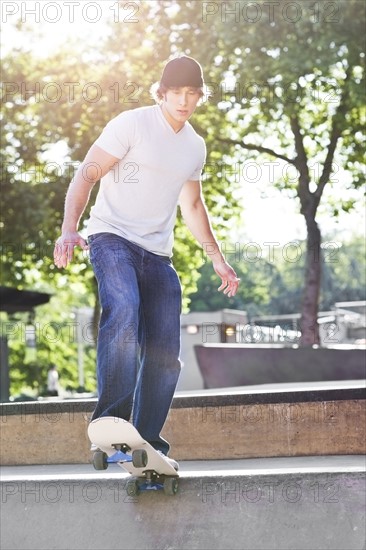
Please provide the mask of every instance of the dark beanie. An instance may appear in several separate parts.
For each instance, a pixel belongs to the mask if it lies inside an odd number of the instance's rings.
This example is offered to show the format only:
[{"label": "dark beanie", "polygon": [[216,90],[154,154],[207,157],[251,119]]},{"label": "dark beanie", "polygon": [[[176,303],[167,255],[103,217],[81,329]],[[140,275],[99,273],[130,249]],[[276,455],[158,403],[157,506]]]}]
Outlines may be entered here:
[{"label": "dark beanie", "polygon": [[197,61],[190,57],[186,56],[182,56],[171,60],[166,65],[163,71],[161,79],[161,83],[167,87],[183,87],[187,86],[192,87],[202,87],[204,83],[201,65]]}]

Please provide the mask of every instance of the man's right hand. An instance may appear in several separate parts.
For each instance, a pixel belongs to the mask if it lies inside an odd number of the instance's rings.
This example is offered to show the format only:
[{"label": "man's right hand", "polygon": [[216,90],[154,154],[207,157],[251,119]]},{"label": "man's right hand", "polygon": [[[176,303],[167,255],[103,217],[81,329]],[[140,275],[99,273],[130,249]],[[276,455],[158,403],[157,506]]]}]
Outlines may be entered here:
[{"label": "man's right hand", "polygon": [[79,222],[89,200],[91,191],[96,182],[112,169],[119,159],[108,153],[94,144],[88,152],[83,162],[79,167],[66,193],[64,220],[62,224],[62,235],[56,240],[54,251],[54,262],[57,267],[61,268],[66,267],[72,261],[74,248],[79,245],[83,250],[88,250],[88,246],[86,240],[75,230],[78,226]]},{"label": "man's right hand", "polygon": [[75,232],[64,232],[57,240],[55,244],[54,251],[54,261],[55,265],[59,268],[65,268],[72,261],[74,249],[76,246],[80,246],[84,251],[89,249],[87,242],[78,232],[74,231]]}]

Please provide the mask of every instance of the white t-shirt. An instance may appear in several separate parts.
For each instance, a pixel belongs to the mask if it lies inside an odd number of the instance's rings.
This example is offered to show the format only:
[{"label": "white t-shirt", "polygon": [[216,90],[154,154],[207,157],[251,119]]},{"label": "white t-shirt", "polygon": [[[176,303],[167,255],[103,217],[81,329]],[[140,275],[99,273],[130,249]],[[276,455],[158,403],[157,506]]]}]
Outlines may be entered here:
[{"label": "white t-shirt", "polygon": [[119,235],[152,252],[161,255],[172,256],[173,232],[179,195],[183,184],[189,180],[195,181],[200,179],[206,155],[206,149],[204,141],[195,131],[189,122],[176,134],[165,118],[159,106],[155,105],[123,112],[109,122],[95,144],[105,151],[121,160],[102,179],[96,202],[92,208],[87,231],[88,235],[103,232],[108,232]]}]

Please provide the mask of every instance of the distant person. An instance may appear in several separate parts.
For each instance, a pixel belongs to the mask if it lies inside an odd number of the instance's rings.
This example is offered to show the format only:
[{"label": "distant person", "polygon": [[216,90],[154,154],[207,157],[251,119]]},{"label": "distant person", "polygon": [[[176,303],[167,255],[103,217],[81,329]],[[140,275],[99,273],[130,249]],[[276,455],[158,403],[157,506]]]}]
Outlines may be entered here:
[{"label": "distant person", "polygon": [[59,394],[59,377],[57,369],[55,365],[51,365],[51,366],[48,372],[47,379],[47,394],[50,396],[58,396]]}]

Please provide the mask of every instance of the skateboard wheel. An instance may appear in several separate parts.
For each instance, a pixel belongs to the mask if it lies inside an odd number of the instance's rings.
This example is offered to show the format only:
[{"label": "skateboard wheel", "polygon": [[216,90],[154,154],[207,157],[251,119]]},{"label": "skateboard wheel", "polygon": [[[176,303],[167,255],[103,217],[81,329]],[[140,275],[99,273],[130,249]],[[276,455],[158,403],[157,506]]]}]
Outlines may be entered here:
[{"label": "skateboard wheel", "polygon": [[147,466],[148,460],[148,456],[146,450],[142,449],[135,449],[132,454],[132,458],[133,466],[136,468],[142,468]]},{"label": "skateboard wheel", "polygon": [[130,480],[132,481],[128,481],[126,488],[127,495],[131,496],[135,496],[139,494],[140,490],[138,481],[136,480]]},{"label": "skateboard wheel", "polygon": [[178,479],[173,477],[169,477],[164,479],[164,493],[167,495],[172,496],[176,494],[178,490]]},{"label": "skateboard wheel", "polygon": [[107,454],[102,451],[96,451],[93,456],[93,465],[96,470],[104,470],[108,469]]}]

